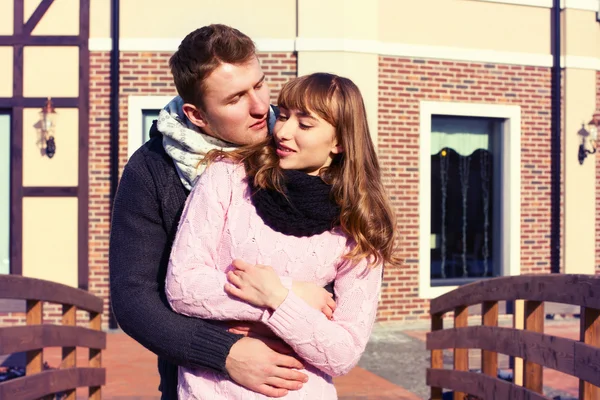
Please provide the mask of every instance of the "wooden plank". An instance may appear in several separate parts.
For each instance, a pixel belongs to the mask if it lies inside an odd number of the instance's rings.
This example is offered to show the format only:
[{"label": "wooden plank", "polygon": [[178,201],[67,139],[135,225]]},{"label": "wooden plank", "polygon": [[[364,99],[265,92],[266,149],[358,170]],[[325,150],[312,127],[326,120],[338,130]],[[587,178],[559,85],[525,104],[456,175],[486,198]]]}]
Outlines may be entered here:
[{"label": "wooden plank", "polygon": [[79,309],[94,312],[102,312],[103,308],[103,300],[85,291],[61,284],[43,280],[10,275],[0,275],[0,297],[7,299],[35,299],[54,303],[74,305]]},{"label": "wooden plank", "polygon": [[[532,331],[538,333],[543,333],[544,327],[544,310],[543,303],[538,301],[525,301],[525,330]],[[538,393],[543,393],[543,367],[540,365],[525,358],[525,363],[523,379],[525,387]]]},{"label": "wooden plank", "polygon": [[550,398],[503,380],[478,373],[465,371],[428,369],[426,376],[426,384],[432,386],[437,386],[453,390],[456,392],[467,393],[481,399],[524,400],[550,400]]},{"label": "wooden plank", "polygon": [[89,348],[97,348],[102,349],[106,348],[106,333],[81,327],[73,326],[65,326],[46,324],[40,325],[3,327],[0,330],[0,354],[8,354],[22,352],[49,347],[66,347],[73,346]]},{"label": "wooden plank", "polygon": [[[62,347],[62,359],[60,369],[76,368],[76,347]],[[63,305],[62,326],[76,326],[76,307],[69,305]],[[65,391],[65,400],[76,400],[76,391],[73,389]]]},{"label": "wooden plank", "polygon": [[430,306],[430,313],[435,314],[448,312],[459,306],[468,306],[490,301],[511,301],[521,299],[542,302],[546,301],[600,309],[600,276],[563,274],[539,274],[534,275],[526,275],[503,277],[482,280],[462,286],[431,301]]},{"label": "wooden plank", "polygon": [[[591,308],[581,307],[580,332],[580,340],[587,345],[594,347],[600,347],[600,310]],[[579,386],[579,400],[596,400],[600,399],[600,388],[583,379],[580,379]],[[590,367],[596,367],[592,376],[600,376],[600,358],[595,357],[584,361]]]},{"label": "wooden plank", "polygon": [[[513,328],[523,330],[525,317],[524,316],[524,300],[515,300],[514,303]],[[516,385],[523,386],[524,363],[523,358],[519,357],[514,357],[512,361],[513,371],[513,381]]]},{"label": "wooden plank", "polygon": [[[469,367],[468,348],[458,348],[454,347],[454,370],[461,371],[468,371]],[[454,313],[454,328],[460,328],[467,327],[468,323],[468,308],[465,306],[460,306],[455,308]],[[462,400],[466,399],[466,394],[462,392],[456,391],[454,393],[454,400]]]},{"label": "wooden plank", "polygon": [[[30,108],[41,108],[47,103],[47,98],[33,97],[24,98],[22,95],[18,96],[14,96],[9,98],[4,97],[0,97],[0,108],[11,108],[15,107]],[[73,98],[53,97],[52,100],[54,108],[75,108],[78,104],[78,98]]]},{"label": "wooden plank", "polygon": [[81,44],[81,40],[79,36],[62,35],[48,35],[42,36],[19,34],[13,35],[0,35],[0,46],[9,46],[13,45],[26,46],[78,46]]},{"label": "wooden plank", "polygon": [[54,393],[65,391],[72,388],[93,386],[98,387],[106,383],[106,371],[102,368],[73,368],[71,369],[57,369],[44,371],[35,375],[18,378],[7,381],[0,384],[0,399],[20,400],[25,399],[39,399]]},{"label": "wooden plank", "polygon": [[[101,368],[101,349],[89,349],[89,367]],[[101,313],[90,313],[90,328],[94,330],[101,331]],[[101,385],[94,386],[90,385],[89,390],[89,399],[94,400],[101,400]]]},{"label": "wooden plank", "polygon": [[511,328],[487,326],[469,326],[471,327],[449,329],[428,333],[426,345],[427,350],[450,348],[463,348],[480,349],[516,357],[524,358],[536,363],[570,375],[576,375],[578,366],[575,361],[576,355],[575,346],[579,343],[571,339]]},{"label": "wooden plank", "polygon": [[[431,352],[431,369],[443,369],[443,349],[432,349]],[[443,314],[431,315],[431,332],[439,332],[443,330]],[[441,387],[431,387],[431,400],[442,400],[443,392]]]},{"label": "wooden plank", "polygon": [[[481,354],[482,372],[488,376],[497,377],[498,363],[498,353],[487,350],[482,350]],[[484,302],[482,306],[482,326],[495,327],[498,325],[498,302]]]},{"label": "wooden plank", "polygon": [[73,197],[77,196],[78,192],[78,187],[23,187],[23,196],[26,197]]},{"label": "wooden plank", "polygon": [[[27,376],[39,373],[42,371],[43,365],[43,347],[27,351],[26,356],[26,374]],[[43,311],[43,305],[42,301],[36,300],[27,300],[27,304],[26,321],[27,325],[38,325],[42,323]]]}]

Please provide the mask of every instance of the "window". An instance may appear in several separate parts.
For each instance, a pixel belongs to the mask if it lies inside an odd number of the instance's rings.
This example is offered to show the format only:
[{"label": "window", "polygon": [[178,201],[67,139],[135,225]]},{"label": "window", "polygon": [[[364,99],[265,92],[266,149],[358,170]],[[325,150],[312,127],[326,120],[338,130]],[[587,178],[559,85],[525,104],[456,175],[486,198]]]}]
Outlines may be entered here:
[{"label": "window", "polygon": [[430,256],[431,286],[447,286],[500,275],[500,236],[494,234],[501,221],[500,198],[498,188],[501,182],[501,119],[489,118],[433,115],[431,121],[431,198],[431,249]]},{"label": "window", "polygon": [[11,142],[10,138],[11,126],[11,122],[10,115],[5,113],[0,113],[0,274],[8,274],[10,271],[10,182],[10,148]]},{"label": "window", "polygon": [[419,296],[423,298],[433,298],[445,293],[462,284],[495,276],[518,275],[520,271],[520,108],[516,106],[422,101],[420,105],[420,124],[419,259]]},{"label": "window", "polygon": [[149,139],[149,131],[153,120],[157,119],[159,111],[173,99],[173,96],[129,96],[128,101],[128,158]]}]

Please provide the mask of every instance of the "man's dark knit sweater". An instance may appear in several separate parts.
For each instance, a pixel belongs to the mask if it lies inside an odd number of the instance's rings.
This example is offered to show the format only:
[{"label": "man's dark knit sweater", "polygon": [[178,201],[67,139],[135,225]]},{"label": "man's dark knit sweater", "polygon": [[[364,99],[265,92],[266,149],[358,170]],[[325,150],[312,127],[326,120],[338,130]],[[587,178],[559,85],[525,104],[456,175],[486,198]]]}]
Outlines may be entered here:
[{"label": "man's dark knit sweater", "polygon": [[202,368],[225,374],[225,361],[232,346],[242,336],[232,334],[208,322],[174,313],[170,308],[164,294],[164,285],[169,256],[181,213],[188,193],[181,182],[171,158],[164,152],[161,135],[154,137],[132,155],[124,170],[114,202],[110,240],[110,283],[112,307],[120,327],[129,335],[157,355],[161,380],[162,399],[177,399],[177,365]]}]

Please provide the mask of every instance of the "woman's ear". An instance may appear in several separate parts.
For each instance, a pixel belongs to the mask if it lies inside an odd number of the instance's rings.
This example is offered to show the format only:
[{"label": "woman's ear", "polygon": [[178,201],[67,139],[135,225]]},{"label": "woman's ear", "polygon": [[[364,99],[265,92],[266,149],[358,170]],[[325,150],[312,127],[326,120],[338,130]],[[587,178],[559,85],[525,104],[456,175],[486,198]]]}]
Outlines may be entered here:
[{"label": "woman's ear", "polygon": [[195,125],[200,128],[204,128],[208,124],[203,112],[197,107],[189,103],[185,103],[182,107],[182,109],[187,118]]},{"label": "woman's ear", "polygon": [[343,153],[343,147],[340,145],[335,145],[332,150],[331,152],[334,154],[339,154]]}]

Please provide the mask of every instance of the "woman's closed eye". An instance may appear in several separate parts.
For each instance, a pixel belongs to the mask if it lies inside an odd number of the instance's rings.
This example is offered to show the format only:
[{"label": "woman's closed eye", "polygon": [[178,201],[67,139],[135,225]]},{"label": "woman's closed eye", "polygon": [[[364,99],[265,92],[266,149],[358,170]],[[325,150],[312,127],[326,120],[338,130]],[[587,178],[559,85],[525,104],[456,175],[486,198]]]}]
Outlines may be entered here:
[{"label": "woman's closed eye", "polygon": [[277,118],[278,121],[283,121],[281,122],[287,121],[288,117],[285,115],[281,113],[280,113]]}]

